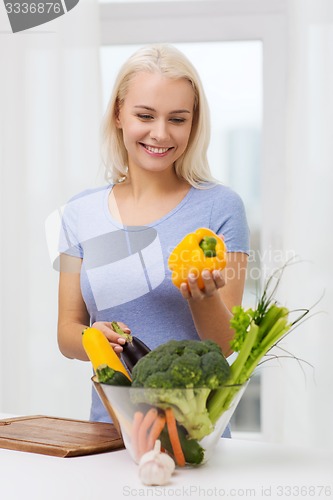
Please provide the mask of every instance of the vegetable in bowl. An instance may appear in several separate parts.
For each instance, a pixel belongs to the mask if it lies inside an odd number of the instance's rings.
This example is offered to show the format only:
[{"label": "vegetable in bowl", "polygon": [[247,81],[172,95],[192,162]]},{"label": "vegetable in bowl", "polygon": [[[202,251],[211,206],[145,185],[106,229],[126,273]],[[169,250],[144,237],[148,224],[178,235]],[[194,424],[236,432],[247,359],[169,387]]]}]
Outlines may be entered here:
[{"label": "vegetable in bowl", "polygon": [[[112,369],[111,373],[105,366],[101,367],[104,382],[97,383],[109,405],[113,406],[123,434],[126,446],[137,463],[143,453],[153,449],[154,442],[159,439],[163,448],[169,452],[179,467],[187,464],[198,465],[206,462],[229,421],[254,371],[265,361],[277,357],[271,351],[308,313],[309,309],[298,310],[296,319],[290,320],[291,312],[275,300],[275,293],[285,266],[269,278],[255,308],[246,310],[239,305],[234,308],[230,326],[236,331],[230,345],[238,355],[230,366],[219,346],[211,340],[173,340],[159,346],[146,354],[136,362],[131,375],[132,381],[123,377],[117,382],[119,367],[111,357]],[[102,360],[105,364],[105,356],[96,356],[95,349],[91,349],[92,359],[96,362]],[[287,354],[283,349],[283,358]]]},{"label": "vegetable in bowl", "polygon": [[137,388],[141,387],[148,390],[133,392],[136,404],[142,397],[145,402],[163,409],[172,408],[177,422],[185,428],[189,438],[199,440],[212,431],[213,427],[207,408],[207,400],[212,390],[222,386],[228,379],[230,375],[230,367],[219,346],[211,340],[202,341],[190,340],[172,340],[159,346],[150,352],[135,365],[132,372],[132,387]]}]

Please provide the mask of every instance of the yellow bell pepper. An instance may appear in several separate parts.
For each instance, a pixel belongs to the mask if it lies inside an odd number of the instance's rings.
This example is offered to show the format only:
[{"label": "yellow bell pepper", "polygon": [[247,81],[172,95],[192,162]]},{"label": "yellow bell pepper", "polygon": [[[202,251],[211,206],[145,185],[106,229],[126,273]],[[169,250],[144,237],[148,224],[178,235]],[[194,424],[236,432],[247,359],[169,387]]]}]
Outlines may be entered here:
[{"label": "yellow bell pepper", "polygon": [[179,288],[182,282],[186,282],[189,274],[194,273],[198,279],[198,285],[200,289],[204,289],[204,283],[200,273],[205,269],[211,271],[224,269],[226,265],[226,258],[227,250],[224,241],[212,231],[207,228],[199,228],[198,230],[185,236],[181,242],[177,245],[171,253],[168,260],[168,266],[172,273],[171,279],[174,285]]}]

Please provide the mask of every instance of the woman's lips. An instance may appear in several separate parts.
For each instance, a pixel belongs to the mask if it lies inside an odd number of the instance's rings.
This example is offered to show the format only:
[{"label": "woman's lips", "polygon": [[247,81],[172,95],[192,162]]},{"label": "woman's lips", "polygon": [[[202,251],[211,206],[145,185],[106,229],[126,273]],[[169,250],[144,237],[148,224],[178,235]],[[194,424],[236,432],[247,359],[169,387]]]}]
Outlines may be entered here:
[{"label": "woman's lips", "polygon": [[156,156],[161,157],[167,155],[167,153],[174,147],[159,147],[147,145],[143,143],[140,143],[140,145],[144,148],[147,153],[153,156]]}]

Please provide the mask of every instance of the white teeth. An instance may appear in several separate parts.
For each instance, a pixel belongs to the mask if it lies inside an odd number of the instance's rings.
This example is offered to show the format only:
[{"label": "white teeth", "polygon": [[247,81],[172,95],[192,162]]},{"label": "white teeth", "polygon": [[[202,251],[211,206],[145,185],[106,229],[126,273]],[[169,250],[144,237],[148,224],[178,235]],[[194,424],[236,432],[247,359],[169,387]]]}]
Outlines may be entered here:
[{"label": "white teeth", "polygon": [[170,148],[159,148],[153,147],[146,145],[145,144],[145,148],[150,151],[154,153],[165,153]]}]

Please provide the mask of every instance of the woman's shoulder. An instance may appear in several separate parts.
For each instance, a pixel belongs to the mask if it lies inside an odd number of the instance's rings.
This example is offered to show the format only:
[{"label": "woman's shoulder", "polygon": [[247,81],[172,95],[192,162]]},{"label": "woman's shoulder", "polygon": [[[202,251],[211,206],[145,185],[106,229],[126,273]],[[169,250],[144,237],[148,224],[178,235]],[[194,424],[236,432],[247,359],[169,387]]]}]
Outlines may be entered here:
[{"label": "woman's shoulder", "polygon": [[110,189],[111,185],[107,184],[109,185],[98,186],[100,187],[89,188],[85,189],[74,195],[69,199],[67,203],[71,203],[81,201],[86,201],[89,199],[95,198],[104,195],[106,190]]},{"label": "woman's shoulder", "polygon": [[222,184],[217,183],[203,190],[203,195],[207,201],[202,198],[200,204],[200,210],[209,213],[209,227],[218,234],[223,235],[225,241],[229,252],[249,252],[249,231],[244,204],[240,195],[232,188]]},{"label": "woman's shoulder", "polygon": [[98,207],[102,209],[107,190],[111,187],[109,186],[111,185],[101,186],[102,187],[89,188],[81,191],[74,195],[63,205],[61,210],[64,220],[74,220],[83,219],[91,214],[89,213],[95,212]]},{"label": "woman's shoulder", "polygon": [[200,187],[196,188],[195,189],[196,196],[202,199],[202,200],[206,199],[214,202],[215,203],[220,203],[224,205],[229,203],[236,204],[242,204],[242,200],[240,195],[232,188],[224,184],[220,183],[207,183],[205,184],[201,184]]}]

